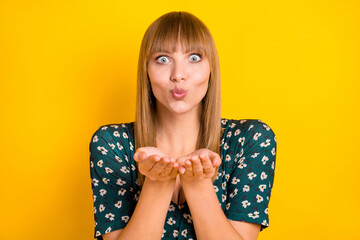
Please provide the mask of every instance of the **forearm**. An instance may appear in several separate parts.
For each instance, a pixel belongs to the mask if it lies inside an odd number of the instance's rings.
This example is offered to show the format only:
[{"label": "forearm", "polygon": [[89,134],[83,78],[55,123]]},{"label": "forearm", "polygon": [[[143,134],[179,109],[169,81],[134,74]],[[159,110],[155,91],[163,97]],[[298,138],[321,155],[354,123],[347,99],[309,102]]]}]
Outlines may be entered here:
[{"label": "forearm", "polygon": [[226,217],[221,208],[212,183],[211,179],[207,177],[207,179],[195,181],[182,181],[182,186],[185,194],[186,200],[190,210],[197,239],[201,240],[205,239],[207,240],[216,239],[236,239],[243,240],[242,236],[237,231]]},{"label": "forearm", "polygon": [[141,193],[136,207],[132,216],[128,224],[123,230],[117,240],[128,239],[153,239],[160,240],[162,235],[164,224],[168,209],[174,189],[175,185],[175,180],[160,182],[156,182],[145,178]]}]

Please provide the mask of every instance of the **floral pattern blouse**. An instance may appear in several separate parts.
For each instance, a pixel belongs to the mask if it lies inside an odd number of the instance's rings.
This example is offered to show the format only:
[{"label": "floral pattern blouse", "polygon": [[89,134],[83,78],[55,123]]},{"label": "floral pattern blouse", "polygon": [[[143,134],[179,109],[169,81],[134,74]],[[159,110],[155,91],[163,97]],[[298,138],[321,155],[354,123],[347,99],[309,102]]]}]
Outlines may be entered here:
[{"label": "floral pattern blouse", "polygon": [[[273,184],[276,154],[276,136],[270,127],[260,120],[236,120],[222,119],[221,123],[223,131],[220,154],[222,161],[216,178],[213,184],[220,204],[224,213],[228,219],[260,224],[262,230],[269,226],[268,207]],[[133,130],[134,122],[121,124],[112,124],[101,126],[93,135],[89,146],[90,150],[90,168],[94,205],[95,230],[94,235],[96,239],[102,239],[102,235],[118,229],[124,228],[128,222],[136,206],[141,190],[137,182],[137,168],[133,156],[135,152]],[[163,230],[162,239],[196,239],[192,218],[187,204],[180,205],[170,202]]]}]

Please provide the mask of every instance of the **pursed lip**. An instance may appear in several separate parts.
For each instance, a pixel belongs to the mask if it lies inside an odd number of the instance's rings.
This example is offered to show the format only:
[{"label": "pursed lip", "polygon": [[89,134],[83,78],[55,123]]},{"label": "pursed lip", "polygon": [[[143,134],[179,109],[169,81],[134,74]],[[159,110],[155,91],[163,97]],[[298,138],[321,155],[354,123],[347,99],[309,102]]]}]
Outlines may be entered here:
[{"label": "pursed lip", "polygon": [[186,96],[187,92],[186,90],[180,88],[176,88],[172,90],[171,91],[172,95],[175,99],[180,100],[184,98]]}]

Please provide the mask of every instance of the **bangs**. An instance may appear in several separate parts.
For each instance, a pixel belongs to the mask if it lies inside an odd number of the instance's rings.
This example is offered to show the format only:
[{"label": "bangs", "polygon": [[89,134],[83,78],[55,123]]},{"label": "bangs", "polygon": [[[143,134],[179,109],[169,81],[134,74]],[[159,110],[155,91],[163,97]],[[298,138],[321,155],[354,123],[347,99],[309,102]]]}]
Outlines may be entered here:
[{"label": "bangs", "polygon": [[198,19],[196,17],[189,14],[184,14],[180,12],[174,12],[164,16],[158,20],[157,24],[154,24],[154,28],[151,35],[149,40],[150,44],[148,47],[148,60],[154,53],[161,52],[175,52],[177,49],[179,43],[182,49],[184,49],[186,53],[191,52],[199,52],[205,56],[209,56],[211,49],[211,36],[208,35],[208,30],[206,26]]}]

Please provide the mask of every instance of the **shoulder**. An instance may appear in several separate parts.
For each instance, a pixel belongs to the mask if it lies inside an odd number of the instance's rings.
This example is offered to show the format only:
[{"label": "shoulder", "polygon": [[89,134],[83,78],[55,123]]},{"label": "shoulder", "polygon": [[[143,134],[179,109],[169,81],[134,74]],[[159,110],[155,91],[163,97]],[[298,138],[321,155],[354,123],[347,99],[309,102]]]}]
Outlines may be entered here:
[{"label": "shoulder", "polygon": [[100,138],[106,140],[110,141],[119,140],[124,140],[133,141],[133,136],[134,122],[128,122],[130,123],[111,124],[103,125],[98,128],[93,134],[91,138],[91,142],[97,142]]},{"label": "shoulder", "polygon": [[258,119],[243,119],[239,120],[229,119],[222,119],[222,130],[223,130],[221,142],[221,149],[223,153],[233,154],[240,153],[241,156],[243,152],[253,153],[263,151],[276,151],[276,137],[274,132],[269,125],[262,121]]},{"label": "shoulder", "polygon": [[251,137],[255,139],[253,140],[256,140],[261,136],[264,134],[268,136],[271,136],[275,138],[274,140],[276,141],[275,134],[274,132],[269,125],[262,121],[258,119],[242,119],[238,120],[234,119],[228,119],[222,118],[221,124],[223,132],[223,139],[235,138],[246,137]]}]

